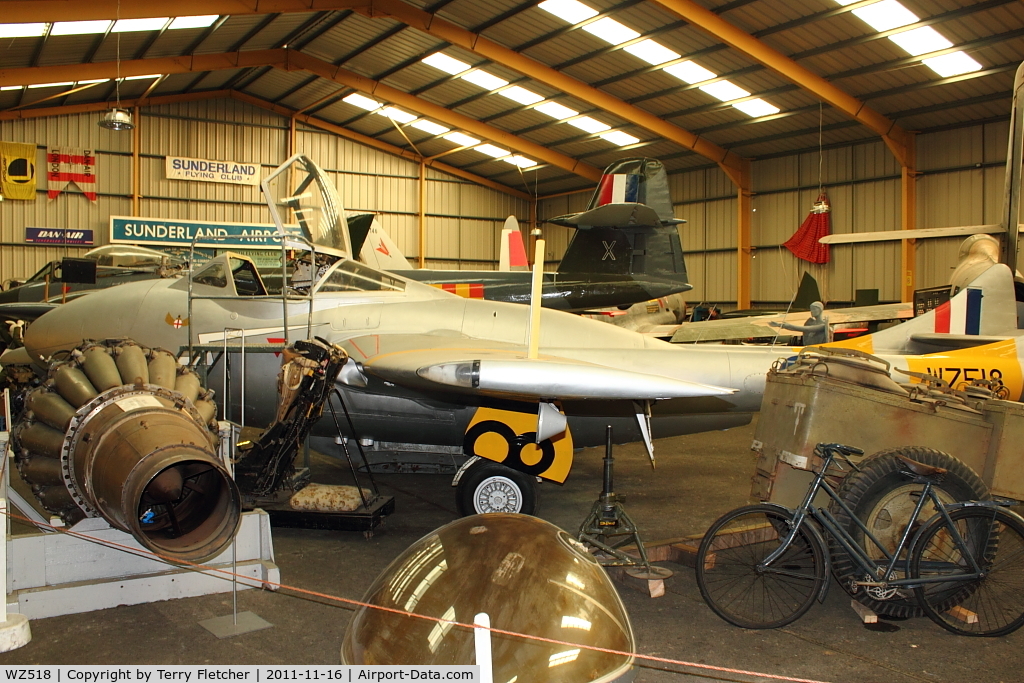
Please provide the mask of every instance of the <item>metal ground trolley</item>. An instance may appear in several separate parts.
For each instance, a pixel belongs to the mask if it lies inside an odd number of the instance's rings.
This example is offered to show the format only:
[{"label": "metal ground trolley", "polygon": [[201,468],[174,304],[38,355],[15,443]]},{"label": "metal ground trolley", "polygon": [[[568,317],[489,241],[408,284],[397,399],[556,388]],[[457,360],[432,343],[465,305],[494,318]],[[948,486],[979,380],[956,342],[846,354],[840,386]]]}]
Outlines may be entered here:
[{"label": "metal ground trolley", "polygon": [[[779,363],[769,372],[752,450],[758,453],[750,498],[797,508],[821,463],[813,451],[818,443],[844,443],[864,450],[865,456],[853,459],[854,470],[833,468],[828,474],[847,510],[833,502],[829,508],[837,523],[849,532],[873,560],[898,549],[923,488],[903,475],[899,455],[946,470],[942,483],[934,489],[943,503],[996,497],[1024,502],[1024,404],[995,398],[1006,391],[999,384],[973,385],[956,392],[939,378],[909,372],[919,383],[900,385],[890,375],[890,364],[883,359],[849,349],[811,348]],[[841,547],[830,543],[832,572],[851,596],[877,613],[903,617],[923,614],[911,590],[898,590],[881,598],[862,588],[867,577],[860,575],[851,556]],[[857,516],[881,545],[868,541],[852,517]],[[831,502],[821,493],[813,503],[827,508]],[[928,519],[935,511],[929,502],[919,519]]]},{"label": "metal ground trolley", "polygon": [[778,364],[768,373],[763,401],[752,450],[758,454],[750,497],[794,507],[810,482],[814,445],[823,442],[847,443],[863,449],[867,457],[887,449],[908,446],[930,448],[950,454],[975,471],[994,495],[1024,502],[1024,404],[999,399],[983,386],[970,387],[967,392],[954,391],[940,379],[914,374],[922,383],[901,386],[889,376],[890,364],[881,358],[848,349],[813,348],[802,351],[796,358]]}]

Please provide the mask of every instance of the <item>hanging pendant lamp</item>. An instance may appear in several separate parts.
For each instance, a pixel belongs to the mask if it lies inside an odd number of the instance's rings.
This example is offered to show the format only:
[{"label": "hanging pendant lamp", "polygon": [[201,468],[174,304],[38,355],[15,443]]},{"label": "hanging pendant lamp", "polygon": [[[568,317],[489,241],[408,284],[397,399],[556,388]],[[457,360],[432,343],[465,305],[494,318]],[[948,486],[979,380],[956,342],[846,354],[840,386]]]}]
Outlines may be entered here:
[{"label": "hanging pendant lamp", "polygon": [[130,130],[135,127],[130,113],[127,109],[115,108],[109,111],[98,121],[98,125],[103,128],[116,131]]}]

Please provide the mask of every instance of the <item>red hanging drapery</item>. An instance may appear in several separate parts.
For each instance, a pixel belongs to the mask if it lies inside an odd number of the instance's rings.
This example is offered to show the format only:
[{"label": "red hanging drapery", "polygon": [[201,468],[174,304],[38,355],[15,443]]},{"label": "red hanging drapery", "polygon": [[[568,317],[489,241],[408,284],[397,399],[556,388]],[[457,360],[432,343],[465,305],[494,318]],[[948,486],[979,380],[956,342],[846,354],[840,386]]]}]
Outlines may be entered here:
[{"label": "red hanging drapery", "polygon": [[821,264],[828,263],[830,259],[830,250],[828,245],[819,243],[820,238],[831,234],[830,206],[826,193],[822,192],[812,207],[810,212],[799,228],[784,245],[788,249],[797,257],[812,263]]}]

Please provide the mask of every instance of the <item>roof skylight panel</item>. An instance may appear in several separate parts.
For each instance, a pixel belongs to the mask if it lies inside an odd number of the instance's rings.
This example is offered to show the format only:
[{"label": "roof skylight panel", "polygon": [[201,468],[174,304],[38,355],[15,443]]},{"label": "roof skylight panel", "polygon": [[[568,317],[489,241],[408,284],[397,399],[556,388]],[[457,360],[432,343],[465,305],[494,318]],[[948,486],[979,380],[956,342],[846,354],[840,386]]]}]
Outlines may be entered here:
[{"label": "roof skylight panel", "polygon": [[464,147],[475,145],[480,143],[480,140],[460,132],[453,132],[441,136],[445,139]]},{"label": "roof skylight panel", "polygon": [[197,16],[184,16],[174,18],[168,29],[174,29],[205,28],[213,24],[220,15],[199,15]]},{"label": "roof skylight panel", "polygon": [[121,80],[126,81],[143,80],[159,78],[163,75],[160,74],[151,74],[147,75],[130,76],[122,78]]},{"label": "roof skylight panel", "polygon": [[911,55],[915,56],[948,48],[952,46],[952,42],[947,39],[930,26],[909,30],[889,36],[889,40],[897,44]]},{"label": "roof skylight panel", "polygon": [[596,16],[599,12],[576,0],[546,0],[538,5],[538,7],[558,17],[571,24],[576,24]]},{"label": "roof skylight panel", "polygon": [[712,96],[724,102],[726,102],[750,96],[749,92],[726,80],[723,80],[700,86],[699,89]]},{"label": "roof skylight panel", "polygon": [[634,144],[640,141],[638,138],[622,131],[610,131],[601,134],[599,137],[618,146],[625,146]]},{"label": "roof skylight panel", "polygon": [[581,116],[567,121],[568,124],[592,134],[608,131],[611,127],[604,123],[588,116]]},{"label": "roof skylight panel", "polygon": [[665,47],[653,40],[646,39],[637,43],[629,45],[623,48],[627,52],[653,65],[657,65],[680,58],[681,55],[670,49]]},{"label": "roof skylight panel", "polygon": [[605,17],[596,21],[587,24],[582,27],[583,30],[614,45],[618,45],[627,41],[632,40],[641,36],[638,32],[625,26],[619,22],[608,17]]},{"label": "roof skylight panel", "polygon": [[32,89],[37,88],[61,87],[74,85],[70,80],[69,82],[58,82],[35,84],[30,84],[26,87]]},{"label": "roof skylight panel", "polygon": [[545,99],[540,95],[519,86],[513,85],[513,86],[500,90],[497,94],[501,95],[518,103],[524,105],[532,105]]},{"label": "roof skylight panel", "polygon": [[545,102],[538,105],[533,109],[558,120],[562,120],[570,117],[577,116],[580,112],[555,102]]},{"label": "roof skylight panel", "polygon": [[19,90],[26,86],[16,85],[14,86],[0,86],[0,91],[6,91]]},{"label": "roof skylight panel", "polygon": [[531,159],[518,155],[511,155],[500,160],[504,161],[520,168],[529,168],[537,165],[537,162]]},{"label": "roof skylight panel", "polygon": [[412,127],[432,135],[440,135],[449,132],[451,129],[426,119],[420,119],[410,124]]},{"label": "roof skylight panel", "polygon": [[108,27],[112,22],[108,20],[88,20],[90,21],[58,22],[53,24],[50,33],[51,36],[69,35],[77,35],[105,33]]},{"label": "roof skylight panel", "polygon": [[116,33],[138,31],[149,31],[160,30],[168,21],[170,17],[164,17],[160,18],[150,18],[124,19],[116,21],[110,31]]},{"label": "roof skylight panel", "polygon": [[14,24],[0,24],[0,38],[35,37],[43,36],[45,34],[47,23],[16,23]]},{"label": "roof skylight panel", "polygon": [[344,102],[369,111],[374,111],[384,106],[383,104],[377,101],[357,93],[351,93],[342,99]]},{"label": "roof skylight panel", "polygon": [[475,69],[461,75],[460,78],[466,80],[487,90],[494,90],[508,85],[508,81],[499,77],[493,75],[479,69]]},{"label": "roof skylight panel", "polygon": [[466,71],[471,68],[470,64],[451,57],[441,52],[436,52],[420,61],[452,75],[456,75]]},{"label": "roof skylight panel", "polygon": [[923,59],[922,63],[929,67],[939,75],[945,78],[976,71],[982,69],[982,65],[964,52],[958,51],[936,57]]},{"label": "roof skylight panel", "polygon": [[881,0],[879,2],[853,10],[852,13],[867,23],[877,31],[881,32],[918,22],[918,17],[896,0]]},{"label": "roof skylight panel", "polygon": [[411,122],[417,119],[417,116],[391,106],[385,106],[385,107],[374,110],[374,113],[380,115],[385,116],[396,122],[406,124]]},{"label": "roof skylight panel", "polygon": [[759,117],[772,115],[780,112],[779,108],[759,98],[748,100],[732,104],[733,107],[747,114],[752,117]]},{"label": "roof skylight panel", "polygon": [[495,158],[507,156],[511,153],[510,150],[501,148],[489,143],[486,143],[473,148],[474,150]]},{"label": "roof skylight panel", "polygon": [[672,75],[689,84],[693,84],[709,80],[718,76],[713,72],[690,61],[681,62],[664,68],[663,71]]}]

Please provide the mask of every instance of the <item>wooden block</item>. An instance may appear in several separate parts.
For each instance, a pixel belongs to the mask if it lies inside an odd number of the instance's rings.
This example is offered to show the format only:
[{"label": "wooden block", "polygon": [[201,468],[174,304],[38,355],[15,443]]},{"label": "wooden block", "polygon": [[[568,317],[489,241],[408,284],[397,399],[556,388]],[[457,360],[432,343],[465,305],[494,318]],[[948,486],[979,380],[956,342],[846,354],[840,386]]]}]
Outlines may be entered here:
[{"label": "wooden block", "polygon": [[673,548],[675,552],[676,559],[674,561],[689,567],[696,567],[696,558],[699,547],[699,538],[694,542],[682,542],[673,544]]},{"label": "wooden block", "polygon": [[628,574],[626,568],[617,567],[615,568],[609,568],[609,574],[618,581],[631,589],[654,598],[663,597],[665,594],[664,579],[659,578],[653,579],[644,579],[631,576]]},{"label": "wooden block", "polygon": [[974,612],[958,605],[947,611],[949,615],[958,620],[968,624],[976,624],[979,620],[978,615]]},{"label": "wooden block", "polygon": [[854,599],[851,602],[851,606],[861,619],[863,623],[867,624],[878,623],[878,616],[871,609]]}]

